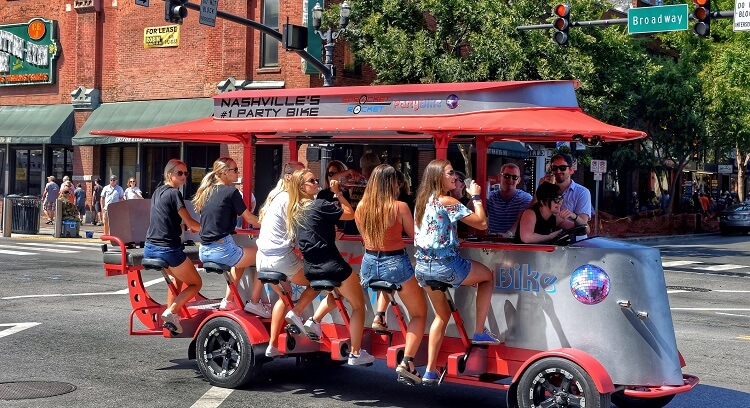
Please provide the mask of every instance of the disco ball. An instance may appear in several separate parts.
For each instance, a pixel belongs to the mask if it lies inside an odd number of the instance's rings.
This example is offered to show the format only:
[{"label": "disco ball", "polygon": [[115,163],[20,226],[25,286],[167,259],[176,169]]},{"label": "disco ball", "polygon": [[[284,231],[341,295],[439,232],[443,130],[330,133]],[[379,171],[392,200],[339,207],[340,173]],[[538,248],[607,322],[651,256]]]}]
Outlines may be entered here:
[{"label": "disco ball", "polygon": [[447,105],[449,109],[454,109],[458,107],[459,103],[459,99],[457,95],[453,94],[452,94],[447,97],[446,102]]},{"label": "disco ball", "polygon": [[608,296],[610,287],[610,278],[604,270],[594,265],[587,264],[579,267],[575,270],[571,276],[570,283],[571,291],[574,297],[580,302],[584,304],[591,305],[597,304],[601,302]]}]

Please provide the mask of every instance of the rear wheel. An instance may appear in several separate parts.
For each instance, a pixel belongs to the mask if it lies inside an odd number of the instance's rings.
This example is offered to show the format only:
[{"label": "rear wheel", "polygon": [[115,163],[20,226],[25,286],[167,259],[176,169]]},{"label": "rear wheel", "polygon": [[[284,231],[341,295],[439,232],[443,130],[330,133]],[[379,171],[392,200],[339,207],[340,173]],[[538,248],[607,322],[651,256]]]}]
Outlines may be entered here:
[{"label": "rear wheel", "polygon": [[238,323],[230,318],[218,317],[207,322],[200,331],[196,339],[196,358],[200,370],[212,385],[227,388],[238,388],[245,385],[256,377],[262,368],[262,363],[256,361],[251,345],[246,334]]},{"label": "rear wheel", "polygon": [[627,396],[621,391],[613,393],[611,397],[613,404],[620,408],[660,408],[666,406],[675,397],[672,395],[654,398],[636,398]]},{"label": "rear wheel", "polygon": [[609,408],[611,403],[609,394],[600,394],[590,376],[578,365],[568,360],[554,357],[548,357],[533,363],[523,374],[518,384],[517,394],[518,406],[522,408],[542,407],[549,408],[554,407]]}]

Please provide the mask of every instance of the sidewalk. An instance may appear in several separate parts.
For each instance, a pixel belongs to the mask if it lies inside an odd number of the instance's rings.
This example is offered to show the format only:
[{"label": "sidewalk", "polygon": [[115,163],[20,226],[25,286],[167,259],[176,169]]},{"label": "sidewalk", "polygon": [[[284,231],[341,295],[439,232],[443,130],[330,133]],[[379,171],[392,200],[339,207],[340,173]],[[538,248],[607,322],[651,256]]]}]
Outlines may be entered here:
[{"label": "sidewalk", "polygon": [[[29,234],[11,233],[11,237],[32,240],[51,240],[55,241],[59,240],[87,242],[101,242],[100,237],[103,233],[103,225],[94,226],[89,223],[81,224],[79,231],[81,238],[62,237],[58,238],[54,238],[54,226],[45,224],[46,220],[43,218],[40,222],[39,234]],[[86,231],[91,231],[93,234],[93,238],[86,238]]]}]

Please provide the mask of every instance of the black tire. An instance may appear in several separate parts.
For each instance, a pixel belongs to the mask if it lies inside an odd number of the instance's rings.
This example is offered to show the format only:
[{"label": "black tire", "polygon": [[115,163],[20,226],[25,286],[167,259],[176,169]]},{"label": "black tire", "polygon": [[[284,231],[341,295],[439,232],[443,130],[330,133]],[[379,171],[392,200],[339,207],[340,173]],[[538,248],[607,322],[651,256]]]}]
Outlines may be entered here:
[{"label": "black tire", "polygon": [[517,395],[518,406],[522,408],[551,407],[566,407],[609,408],[611,404],[609,394],[600,394],[590,376],[578,365],[568,360],[554,357],[548,357],[535,362],[524,372],[518,384]]},{"label": "black tire", "polygon": [[654,398],[635,398],[624,395],[623,391],[612,393],[611,398],[613,404],[620,408],[661,408],[667,405],[675,397],[672,395]]},{"label": "black tire", "polygon": [[262,367],[262,362],[257,362],[247,335],[236,321],[225,317],[219,317],[211,320],[202,327],[196,339],[196,358],[200,371],[212,385],[227,388],[238,388],[242,387],[254,379],[259,373]]}]

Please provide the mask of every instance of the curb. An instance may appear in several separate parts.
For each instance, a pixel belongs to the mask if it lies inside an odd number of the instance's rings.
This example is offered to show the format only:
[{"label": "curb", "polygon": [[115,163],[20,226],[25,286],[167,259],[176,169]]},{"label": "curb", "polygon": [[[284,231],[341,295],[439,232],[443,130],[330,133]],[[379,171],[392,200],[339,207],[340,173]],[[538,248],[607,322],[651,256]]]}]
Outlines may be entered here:
[{"label": "curb", "polygon": [[685,234],[681,235],[659,236],[646,236],[642,237],[622,238],[612,238],[633,243],[658,243],[662,241],[678,239],[686,240],[690,240],[699,239],[712,236],[719,236],[720,234],[716,232],[709,233],[705,233]]}]

